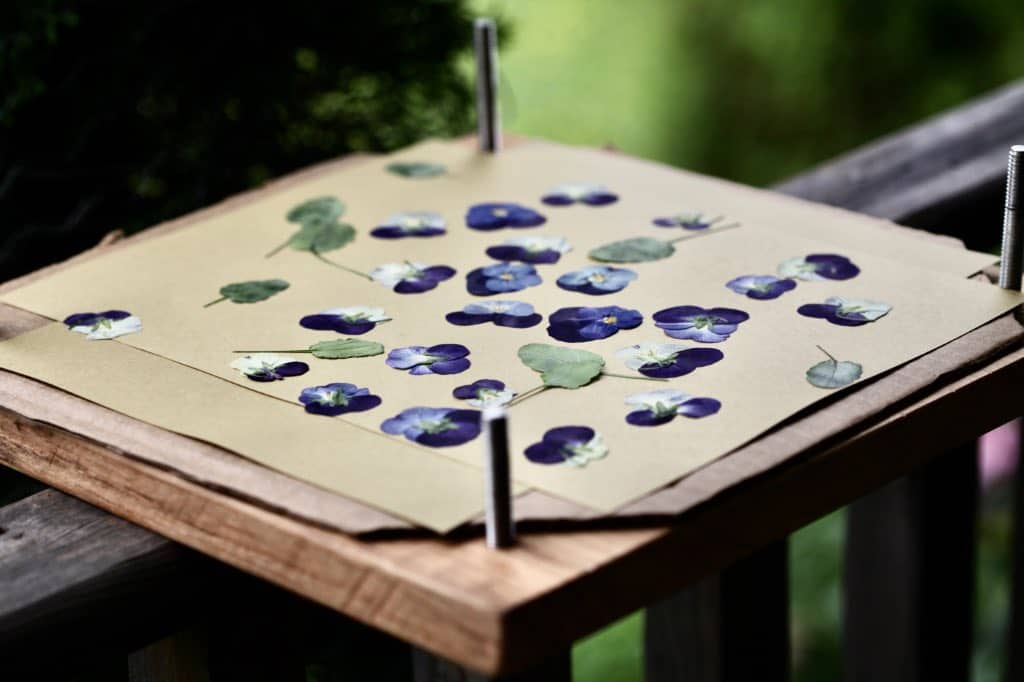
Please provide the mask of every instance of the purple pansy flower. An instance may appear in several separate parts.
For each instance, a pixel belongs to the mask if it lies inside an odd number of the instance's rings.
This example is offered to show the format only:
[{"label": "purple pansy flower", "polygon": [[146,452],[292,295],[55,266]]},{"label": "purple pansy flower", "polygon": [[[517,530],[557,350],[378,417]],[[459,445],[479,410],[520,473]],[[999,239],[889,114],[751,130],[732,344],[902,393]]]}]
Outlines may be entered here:
[{"label": "purple pansy flower", "polygon": [[547,331],[551,337],[566,342],[581,342],[606,338],[615,334],[621,329],[633,329],[641,324],[643,317],[639,311],[615,306],[603,307],[570,307],[560,309],[550,316]]},{"label": "purple pansy flower", "polygon": [[576,203],[582,203],[592,206],[601,206],[613,203],[618,200],[618,196],[610,192],[605,186],[594,184],[568,184],[555,187],[542,197],[542,202],[549,205],[558,206],[564,206]]},{"label": "purple pansy flower", "polygon": [[556,284],[563,289],[593,295],[607,295],[624,289],[629,283],[637,278],[637,274],[633,270],[602,265],[594,265],[564,274],[557,279]]},{"label": "purple pansy flower", "polygon": [[466,358],[470,353],[469,349],[459,344],[440,344],[429,347],[419,346],[413,346],[394,349],[389,352],[386,361],[387,366],[397,369],[408,369],[410,374],[416,375],[437,374],[445,375],[463,372],[470,367],[470,361]]},{"label": "purple pansy flower", "polygon": [[267,382],[305,374],[310,368],[305,362],[297,361],[290,357],[269,353],[253,353],[241,357],[231,362],[230,366],[239,371],[252,381]]},{"label": "purple pansy flower", "polygon": [[760,300],[774,299],[795,288],[796,283],[790,279],[782,279],[768,275],[745,275],[733,279],[726,283],[726,287],[740,294],[744,294],[749,298]]},{"label": "purple pansy flower", "polygon": [[420,263],[406,261],[401,263],[387,263],[376,268],[369,274],[372,280],[387,287],[400,294],[408,294],[421,293],[435,288],[439,283],[452,277],[456,272],[452,267],[442,265],[430,266]]},{"label": "purple pansy flower", "polygon": [[703,230],[707,229],[722,220],[724,216],[718,216],[714,218],[709,218],[702,213],[697,211],[687,211],[673,216],[661,217],[653,219],[653,224],[660,227],[677,228],[694,231]]},{"label": "purple pansy flower", "polygon": [[482,301],[468,304],[460,311],[446,314],[446,320],[452,324],[463,326],[473,325],[491,322],[498,326],[518,328],[526,328],[534,326],[541,322],[542,316],[536,313],[532,305],[527,303],[515,301]]},{"label": "purple pansy flower", "polygon": [[305,407],[306,412],[326,416],[335,416],[349,412],[362,412],[376,407],[382,403],[381,397],[370,394],[369,389],[359,387],[350,383],[331,383],[326,385],[310,387],[303,389],[298,399]]},{"label": "purple pansy flower", "polygon": [[508,388],[504,382],[492,379],[481,379],[470,384],[457,387],[453,391],[453,397],[466,401],[469,405],[479,408],[491,406],[502,406],[507,404],[516,396],[515,392]]},{"label": "purple pansy flower", "polygon": [[409,440],[424,445],[434,447],[456,446],[468,442],[480,434],[480,411],[474,410],[447,408],[414,407],[404,410],[396,416],[386,420],[381,425],[381,430],[392,435],[402,435]]},{"label": "purple pansy flower", "polygon": [[382,308],[363,306],[351,306],[327,309],[319,313],[302,317],[299,322],[302,327],[310,329],[334,331],[344,334],[357,335],[365,333],[371,330],[379,323],[391,320]]},{"label": "purple pansy flower", "polygon": [[673,378],[688,374],[698,368],[714,364],[725,356],[720,350],[712,348],[692,348],[680,343],[661,343],[643,342],[623,348],[616,352],[616,356],[622,360],[627,367],[646,376],[656,378]]},{"label": "purple pansy flower", "polygon": [[467,289],[469,293],[480,296],[489,296],[517,291],[541,284],[542,280],[533,266],[525,264],[499,263],[472,270],[466,277]]},{"label": "purple pansy flower", "polygon": [[715,308],[705,309],[698,306],[684,305],[661,310],[654,314],[655,325],[663,330],[671,338],[694,340],[705,343],[716,343],[726,340],[737,328],[739,324],[749,319],[749,315],[742,311],[729,308]]},{"label": "purple pansy flower", "polygon": [[64,324],[73,332],[84,334],[91,340],[105,340],[140,331],[142,327],[141,320],[127,311],[117,310],[110,310],[97,313],[78,313],[70,315],[63,320]]},{"label": "purple pansy flower", "polygon": [[527,459],[532,462],[545,465],[566,463],[581,467],[591,461],[603,458],[608,454],[608,449],[597,432],[587,426],[564,426],[548,430],[544,435],[542,441],[527,447],[524,453]]},{"label": "purple pansy flower", "polygon": [[860,326],[876,320],[890,312],[893,308],[889,303],[833,296],[826,299],[824,304],[806,304],[799,307],[797,312],[806,317],[826,319],[830,323],[842,326]]},{"label": "purple pansy flower", "polygon": [[489,247],[486,251],[487,255],[499,261],[516,261],[527,263],[552,264],[558,262],[561,256],[571,250],[571,246],[565,238],[556,236],[542,236],[538,235],[509,239],[499,245]]},{"label": "purple pansy flower", "polygon": [[468,211],[465,219],[468,227],[480,230],[493,230],[507,227],[518,228],[534,227],[542,224],[547,221],[544,216],[529,208],[513,203],[499,203],[493,202],[474,205]]},{"label": "purple pansy flower", "polygon": [[802,257],[789,259],[779,264],[778,271],[783,277],[800,279],[805,281],[846,280],[852,278],[859,274],[860,269],[846,257],[836,254],[812,254]]},{"label": "purple pansy flower", "polygon": [[372,236],[384,239],[396,239],[408,237],[428,237],[442,235],[446,232],[444,219],[439,213],[424,211],[414,211],[395,214],[386,219],[382,224],[371,231]]},{"label": "purple pansy flower", "polygon": [[635,394],[626,398],[626,404],[641,408],[627,413],[626,422],[636,426],[656,426],[670,422],[678,415],[694,418],[701,418],[717,413],[722,405],[717,399],[702,397],[695,397],[674,389],[665,389]]}]

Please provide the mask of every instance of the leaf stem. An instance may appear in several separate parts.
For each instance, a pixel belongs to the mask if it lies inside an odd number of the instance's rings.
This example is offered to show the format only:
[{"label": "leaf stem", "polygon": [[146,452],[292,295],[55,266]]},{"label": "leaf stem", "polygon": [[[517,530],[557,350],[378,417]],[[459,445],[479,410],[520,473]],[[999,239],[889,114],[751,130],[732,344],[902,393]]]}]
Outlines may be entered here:
[{"label": "leaf stem", "polygon": [[316,250],[309,251],[319,260],[334,267],[366,279],[372,281],[372,277],[368,274],[358,271],[326,258]]},{"label": "leaf stem", "polygon": [[275,255],[288,246],[288,245],[291,240],[290,238],[276,247],[266,254],[265,253],[265,258],[269,258]]},{"label": "leaf stem", "polygon": [[602,371],[600,375],[625,379],[650,381],[661,382],[667,382],[668,380],[664,378],[628,375]]},{"label": "leaf stem", "polygon": [[536,395],[538,395],[550,387],[543,384],[532,388],[517,396],[507,403],[507,408],[517,404],[518,404],[527,399]]},{"label": "leaf stem", "polygon": [[817,348],[823,353],[834,363],[838,363],[837,359],[831,354],[822,347],[816,344],[816,348]]},{"label": "leaf stem", "polygon": [[682,241],[709,235],[733,228],[739,227],[741,224],[737,222],[718,227],[710,228],[704,231],[684,235],[675,239],[667,240],[667,243],[672,244]]},{"label": "leaf stem", "polygon": [[279,350],[233,350],[232,353],[312,353],[312,349],[305,349]]},{"label": "leaf stem", "polygon": [[212,306],[223,301],[227,300],[228,296],[223,296],[219,298],[208,303],[203,306],[203,308],[207,308]]}]

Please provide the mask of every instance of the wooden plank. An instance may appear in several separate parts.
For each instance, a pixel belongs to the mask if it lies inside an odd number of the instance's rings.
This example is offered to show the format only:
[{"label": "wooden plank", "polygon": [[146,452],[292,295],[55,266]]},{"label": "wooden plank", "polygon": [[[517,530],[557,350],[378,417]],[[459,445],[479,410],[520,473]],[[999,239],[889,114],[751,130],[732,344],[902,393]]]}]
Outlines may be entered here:
[{"label": "wooden plank", "polygon": [[477,538],[447,539],[415,538],[365,543],[292,520],[215,493],[164,471],[136,462],[50,426],[32,422],[7,411],[0,412],[0,460],[58,487],[67,487],[104,508],[353,617],[484,674],[509,674],[565,649],[571,642],[626,614],[711,573],[812,520],[909,471],[953,442],[964,441],[1019,414],[1024,400],[1016,389],[1024,379],[1024,350],[1016,351],[911,404],[874,426],[824,452],[754,479],[691,513],[674,527],[527,534],[513,550],[489,552]]}]

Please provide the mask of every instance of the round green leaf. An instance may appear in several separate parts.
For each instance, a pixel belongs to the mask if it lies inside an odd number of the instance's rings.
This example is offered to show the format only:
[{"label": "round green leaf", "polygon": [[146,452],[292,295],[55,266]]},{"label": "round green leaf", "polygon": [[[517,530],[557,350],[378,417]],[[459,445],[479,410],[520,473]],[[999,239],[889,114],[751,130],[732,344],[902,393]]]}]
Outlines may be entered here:
[{"label": "round green leaf", "polygon": [[356,357],[365,357],[378,355],[384,353],[384,346],[376,342],[347,338],[319,342],[312,345],[309,350],[315,357],[323,359],[344,359]]},{"label": "round green leaf", "polygon": [[675,252],[674,246],[670,242],[644,237],[640,237],[615,242],[598,247],[590,251],[589,255],[592,259],[605,262],[620,263],[647,262],[667,258]]},{"label": "round green leaf", "polygon": [[308,200],[292,208],[285,217],[289,221],[304,224],[312,221],[327,222],[333,221],[340,217],[345,211],[344,203],[333,197],[326,196]]},{"label": "round green leaf", "polygon": [[855,362],[847,361],[836,361],[833,357],[812,366],[806,373],[807,381],[817,387],[828,389],[834,389],[846,386],[856,381],[861,377],[863,369],[861,365]]},{"label": "round green leaf", "polygon": [[324,253],[343,247],[355,238],[356,232],[351,225],[334,221],[323,223],[325,222],[306,222],[289,240],[288,245],[294,250]]},{"label": "round green leaf", "polygon": [[443,165],[434,163],[424,162],[395,162],[387,165],[387,171],[393,174],[409,178],[426,178],[435,177],[444,173],[446,169]]},{"label": "round green leaf", "polygon": [[221,295],[235,303],[251,303],[265,300],[290,287],[289,282],[279,279],[270,280],[249,281],[234,283],[223,286],[219,291]]},{"label": "round green leaf", "polygon": [[588,384],[602,372],[605,362],[602,357],[592,352],[561,347],[548,344],[533,343],[522,346],[518,352],[518,356],[525,365],[540,373],[544,386],[575,389]]}]

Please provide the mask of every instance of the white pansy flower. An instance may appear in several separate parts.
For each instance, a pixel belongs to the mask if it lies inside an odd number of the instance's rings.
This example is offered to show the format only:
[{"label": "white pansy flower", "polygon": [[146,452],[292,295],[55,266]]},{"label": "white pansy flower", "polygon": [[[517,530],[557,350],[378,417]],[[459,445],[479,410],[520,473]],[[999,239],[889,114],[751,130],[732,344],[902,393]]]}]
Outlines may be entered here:
[{"label": "white pansy flower", "polygon": [[677,354],[689,348],[686,344],[677,343],[643,342],[623,348],[616,352],[616,357],[622,360],[629,369],[638,370],[643,366],[652,364],[663,365],[671,364]]},{"label": "white pansy flower", "polygon": [[338,307],[325,310],[317,314],[322,315],[330,315],[340,317],[348,321],[358,321],[377,322],[386,321],[390,319],[385,311],[381,307],[363,306],[349,306],[347,307]]},{"label": "white pansy flower", "polygon": [[595,434],[588,442],[571,445],[566,445],[564,449],[570,453],[565,460],[575,466],[582,467],[590,462],[604,458],[608,454],[609,449],[604,443],[600,434],[595,432]]},{"label": "white pansy flower", "polygon": [[392,288],[400,282],[407,279],[414,279],[419,277],[428,266],[427,264],[407,261],[399,263],[387,263],[374,268],[370,273],[370,277],[375,281],[382,285]]},{"label": "white pansy flower", "polygon": [[70,331],[84,335],[90,340],[108,340],[140,331],[142,327],[141,319],[124,311],[117,311],[113,310],[102,313],[83,313],[71,315],[64,320]]},{"label": "white pansy flower", "polygon": [[893,308],[889,303],[861,299],[857,299],[835,296],[826,298],[825,304],[837,306],[836,316],[845,319],[874,321],[890,312]]}]

